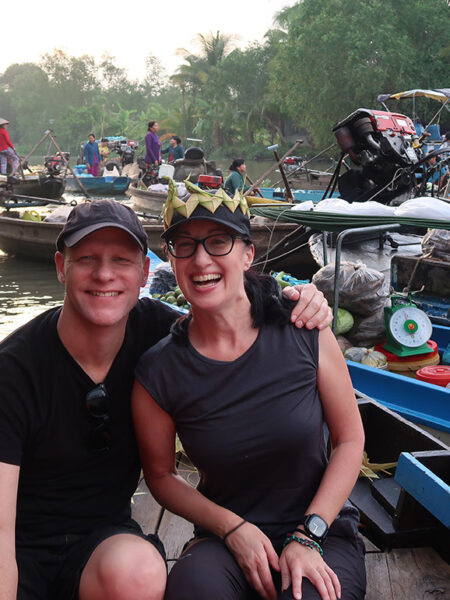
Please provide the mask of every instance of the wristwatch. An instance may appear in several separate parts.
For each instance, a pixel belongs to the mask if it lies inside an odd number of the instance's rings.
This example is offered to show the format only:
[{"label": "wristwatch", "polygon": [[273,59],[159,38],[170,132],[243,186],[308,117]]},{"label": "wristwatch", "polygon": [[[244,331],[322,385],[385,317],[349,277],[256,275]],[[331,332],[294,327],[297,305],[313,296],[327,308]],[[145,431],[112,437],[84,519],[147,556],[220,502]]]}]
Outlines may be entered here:
[{"label": "wristwatch", "polygon": [[328,525],[323,518],[316,514],[310,514],[304,516],[301,522],[304,526],[306,535],[321,545],[323,543],[327,535],[328,531]]}]

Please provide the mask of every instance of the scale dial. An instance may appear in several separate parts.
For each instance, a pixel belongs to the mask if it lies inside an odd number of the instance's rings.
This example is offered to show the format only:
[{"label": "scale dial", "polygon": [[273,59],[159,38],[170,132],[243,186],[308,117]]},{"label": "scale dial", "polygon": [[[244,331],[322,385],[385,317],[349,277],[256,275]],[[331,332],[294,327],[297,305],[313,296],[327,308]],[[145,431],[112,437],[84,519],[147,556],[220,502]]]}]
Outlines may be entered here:
[{"label": "scale dial", "polygon": [[430,338],[432,334],[432,325],[430,320],[424,312],[413,306],[406,306],[396,310],[392,315],[389,324],[389,331],[395,341],[407,347],[414,348],[418,347],[426,343]]}]

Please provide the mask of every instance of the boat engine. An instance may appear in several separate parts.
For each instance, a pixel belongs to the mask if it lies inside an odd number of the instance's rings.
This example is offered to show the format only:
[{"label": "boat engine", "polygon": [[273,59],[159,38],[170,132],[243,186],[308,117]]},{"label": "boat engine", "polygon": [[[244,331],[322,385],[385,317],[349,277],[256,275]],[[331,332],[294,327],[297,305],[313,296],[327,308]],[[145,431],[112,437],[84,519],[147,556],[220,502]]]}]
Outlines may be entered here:
[{"label": "boat engine", "polygon": [[301,166],[304,161],[304,158],[300,156],[289,156],[284,159],[283,164],[286,174],[289,174],[296,171]]},{"label": "boat engine", "polygon": [[[55,154],[57,155],[49,156],[44,157],[44,165],[46,169],[49,176],[54,177],[60,174],[64,166],[64,162],[62,157],[60,153]],[[70,157],[70,152],[64,152],[63,154],[66,161],[68,161]]]},{"label": "boat engine", "polygon": [[422,157],[417,134],[411,119],[404,115],[396,113],[360,108],[351,114],[332,129],[342,152],[348,155],[352,163],[347,172],[338,177],[338,188],[341,196],[348,201],[366,201],[372,199],[383,203],[400,202],[410,197],[416,184],[415,172]]},{"label": "boat engine", "polygon": [[122,167],[128,164],[132,164],[134,161],[136,153],[138,146],[138,142],[133,140],[126,140],[128,141],[121,142],[118,146],[116,150],[121,158],[121,163]]}]

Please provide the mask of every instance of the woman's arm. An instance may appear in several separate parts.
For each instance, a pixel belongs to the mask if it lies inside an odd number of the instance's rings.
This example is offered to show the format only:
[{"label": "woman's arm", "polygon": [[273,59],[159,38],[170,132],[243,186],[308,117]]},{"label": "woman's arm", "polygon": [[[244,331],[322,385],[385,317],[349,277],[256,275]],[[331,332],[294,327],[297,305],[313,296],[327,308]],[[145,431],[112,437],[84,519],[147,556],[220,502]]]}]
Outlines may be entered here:
[{"label": "woman's arm", "polygon": [[[161,505],[221,538],[243,520],[238,515],[210,501],[178,475],[175,466],[175,427],[172,419],[153,399],[137,380],[134,386],[132,397],[132,407],[135,430],[139,447],[146,482],[152,494]],[[269,539],[256,527],[248,522],[227,537],[226,544],[235,557],[249,582],[264,599],[275,600],[276,594],[269,566],[278,570],[278,558]]]},{"label": "woman's arm", "polygon": [[0,462],[0,554],[1,558],[0,565],[0,598],[3,600],[14,600],[17,596],[17,587],[18,577],[17,566],[15,558],[15,528],[17,493],[20,467]]},{"label": "woman's arm", "polygon": [[[317,382],[325,419],[329,428],[332,450],[329,462],[318,489],[306,511],[306,514],[318,513],[329,525],[333,522],[347,499],[357,479],[361,463],[364,444],[364,432],[351,381],[344,357],[331,330],[327,328],[319,333],[319,364],[317,374]],[[307,577],[316,586],[323,600],[334,600],[340,592],[340,584],[334,572],[324,563],[318,552],[304,547],[295,541],[288,544],[283,552],[280,562],[284,588],[292,581],[294,595],[300,591],[302,577]]]}]

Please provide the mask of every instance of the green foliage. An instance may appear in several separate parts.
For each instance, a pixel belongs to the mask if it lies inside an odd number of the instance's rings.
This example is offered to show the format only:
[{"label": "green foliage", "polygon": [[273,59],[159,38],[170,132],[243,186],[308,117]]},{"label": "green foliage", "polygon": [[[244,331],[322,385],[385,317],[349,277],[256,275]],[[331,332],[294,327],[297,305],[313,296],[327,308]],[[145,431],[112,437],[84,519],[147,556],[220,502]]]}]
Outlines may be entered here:
[{"label": "green foliage", "polygon": [[277,54],[271,65],[271,87],[273,94],[283,88],[285,102],[289,114],[297,125],[306,125],[319,145],[327,144],[332,140],[330,129],[332,125],[360,106],[376,106],[376,98],[379,93],[418,87],[444,87],[449,70],[442,47],[448,48],[450,18],[446,0],[314,0],[305,0],[280,13],[278,20],[286,32],[285,43],[280,44]]},{"label": "green foliage", "polygon": [[[310,143],[319,149],[334,142],[331,127],[358,107],[381,107],[376,100],[378,94],[416,87],[440,88],[447,86],[450,18],[447,0],[303,0],[277,14],[277,27],[269,31],[261,42],[249,44],[246,48],[237,48],[232,36],[221,32],[198,34],[196,51],[177,50],[184,62],[169,79],[158,59],[150,53],[146,59],[146,71],[141,81],[130,80],[126,70],[117,66],[114,57],[106,54],[97,62],[90,56],[73,57],[60,50],[45,55],[39,64],[11,64],[0,77],[0,116],[11,120],[10,133],[14,142],[22,148],[31,148],[49,127],[53,129],[62,148],[76,153],[91,130],[97,135],[123,135],[139,141],[142,147],[149,120],[158,120],[161,135],[178,134],[186,147],[186,137],[200,138],[207,154],[218,157],[268,158],[267,145],[279,142],[281,151],[288,148],[301,128],[307,130]],[[424,101],[420,111],[423,121],[436,112],[436,104]],[[392,109],[411,114],[414,108],[412,102],[392,103]]]}]

